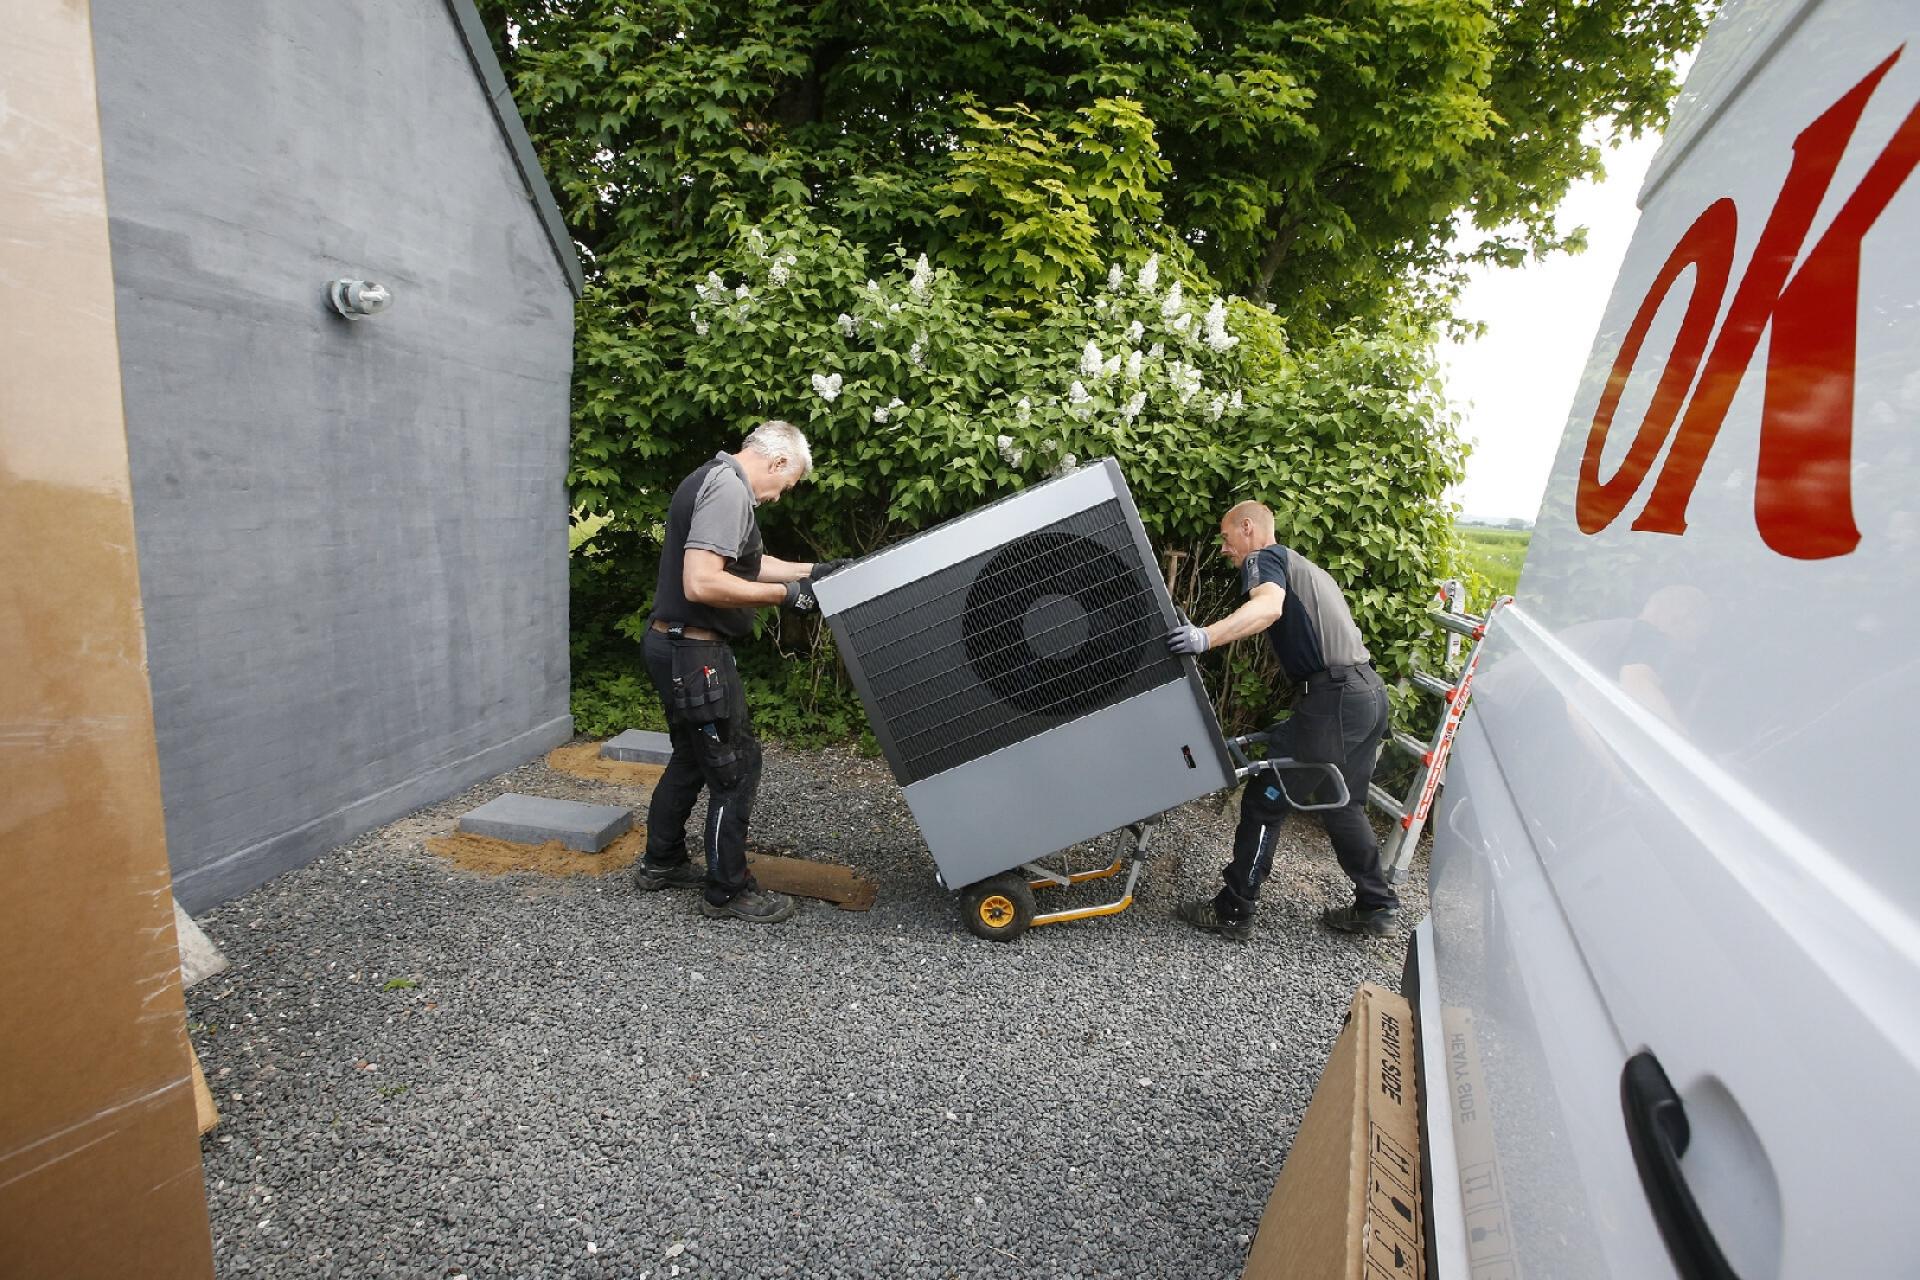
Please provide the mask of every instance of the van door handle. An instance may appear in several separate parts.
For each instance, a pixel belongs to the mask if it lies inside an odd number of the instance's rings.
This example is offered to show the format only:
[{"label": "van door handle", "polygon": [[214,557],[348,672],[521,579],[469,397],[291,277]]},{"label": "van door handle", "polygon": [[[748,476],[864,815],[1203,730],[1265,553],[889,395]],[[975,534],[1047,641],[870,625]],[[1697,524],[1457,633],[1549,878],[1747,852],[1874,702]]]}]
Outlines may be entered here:
[{"label": "van door handle", "polygon": [[1684,1280],[1737,1280],[1690,1190],[1679,1161],[1689,1146],[1690,1130],[1682,1101],[1654,1054],[1643,1050],[1627,1060],[1621,1076],[1621,1097],[1628,1137],[1643,1189],[1676,1270]]}]

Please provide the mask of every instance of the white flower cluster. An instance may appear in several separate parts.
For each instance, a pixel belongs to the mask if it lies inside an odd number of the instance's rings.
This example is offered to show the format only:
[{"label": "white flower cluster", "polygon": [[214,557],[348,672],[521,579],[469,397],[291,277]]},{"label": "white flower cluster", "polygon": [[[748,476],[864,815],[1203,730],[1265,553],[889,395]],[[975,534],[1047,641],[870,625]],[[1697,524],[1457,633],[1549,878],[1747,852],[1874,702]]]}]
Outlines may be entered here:
[{"label": "white flower cluster", "polygon": [[1138,343],[1144,335],[1144,328],[1141,322],[1136,319],[1130,323],[1127,332],[1128,340]]},{"label": "white flower cluster", "polygon": [[706,336],[709,332],[709,324],[701,318],[698,309],[690,311],[690,319],[697,336]]},{"label": "white flower cluster", "polygon": [[1030,421],[1032,408],[1032,404],[1029,398],[1023,396],[1015,407],[1016,420],[1023,425]]},{"label": "white flower cluster", "polygon": [[1089,339],[1083,351],[1079,367],[1079,371],[1086,377],[1098,376],[1103,370],[1103,357],[1100,349],[1095,341]]},{"label": "white flower cluster", "polygon": [[1163,318],[1170,319],[1181,313],[1185,304],[1182,283],[1176,280],[1161,305],[1160,311]]},{"label": "white flower cluster", "polygon": [[1141,374],[1144,362],[1144,357],[1142,352],[1136,349],[1129,353],[1126,360],[1126,376],[1131,381],[1137,381]]},{"label": "white flower cluster", "polygon": [[924,361],[924,335],[912,343],[907,354],[909,362],[916,367],[920,367]]},{"label": "white flower cluster", "polygon": [[1172,361],[1166,369],[1170,383],[1183,404],[1187,403],[1199,392],[1203,389],[1201,372],[1192,366],[1179,361]]},{"label": "white flower cluster", "polygon": [[703,301],[723,301],[728,291],[721,276],[714,272],[709,272],[705,280],[695,285],[696,294]]},{"label": "white flower cluster", "polygon": [[1126,421],[1131,422],[1138,418],[1147,403],[1147,394],[1144,390],[1136,393],[1123,405],[1121,410],[1122,416]]},{"label": "white flower cluster", "polygon": [[1091,398],[1082,382],[1075,380],[1071,385],[1068,395],[1068,412],[1077,417],[1083,417],[1090,411],[1089,406]]},{"label": "white flower cluster", "polygon": [[1124,270],[1117,262],[1111,265],[1107,277],[1107,289],[1117,292],[1122,286],[1124,281]]},{"label": "white flower cluster", "polygon": [[933,278],[933,271],[926,256],[923,252],[918,258],[909,281],[909,288],[917,296],[923,295]]},{"label": "white flower cluster", "polygon": [[1208,416],[1211,421],[1218,421],[1227,412],[1239,412],[1243,406],[1242,392],[1236,390],[1229,395],[1216,394],[1208,405]]},{"label": "white flower cluster", "polygon": [[904,407],[903,401],[896,397],[891,400],[887,405],[875,407],[871,414],[874,422],[883,424],[888,422],[894,411]]},{"label": "white flower cluster", "polygon": [[797,264],[797,257],[790,253],[775,259],[769,271],[768,280],[769,284],[776,288],[782,288],[787,284],[791,267]]},{"label": "white flower cluster", "polygon": [[850,314],[842,312],[838,315],[835,322],[836,326],[845,338],[850,339],[855,337],[857,329],[856,321]]},{"label": "white flower cluster", "polygon": [[1025,450],[1015,445],[1013,439],[1006,435],[999,435],[996,439],[996,447],[1000,456],[1009,466],[1017,468],[1023,465],[1026,455]]},{"label": "white flower cluster", "polygon": [[816,373],[811,376],[811,387],[822,399],[830,403],[839,397],[843,384],[842,374],[837,373],[826,375]]},{"label": "white flower cluster", "polygon": [[1152,294],[1156,289],[1159,271],[1159,254],[1153,254],[1141,267],[1136,277],[1136,286],[1143,293]]},{"label": "white flower cluster", "polygon": [[1239,339],[1231,335],[1226,329],[1225,304],[1223,299],[1216,297],[1204,317],[1205,340],[1210,349],[1217,353],[1223,353],[1238,343]]}]

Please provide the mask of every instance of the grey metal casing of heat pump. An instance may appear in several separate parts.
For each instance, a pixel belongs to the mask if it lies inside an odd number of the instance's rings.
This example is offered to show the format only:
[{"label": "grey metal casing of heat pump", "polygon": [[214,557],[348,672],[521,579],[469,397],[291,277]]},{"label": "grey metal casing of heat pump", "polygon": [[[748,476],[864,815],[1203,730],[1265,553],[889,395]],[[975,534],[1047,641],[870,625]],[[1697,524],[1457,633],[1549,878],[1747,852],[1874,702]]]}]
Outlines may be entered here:
[{"label": "grey metal casing of heat pump", "polygon": [[[906,786],[905,795],[945,884],[956,889],[1233,785],[1234,772],[1195,661],[1183,659],[1184,676]],[[817,584],[818,601],[890,763],[900,758],[840,617],[846,610],[1116,497],[1128,514],[1140,560],[1168,630],[1177,618],[1117,463],[1104,459],[932,529],[860,562]]]}]

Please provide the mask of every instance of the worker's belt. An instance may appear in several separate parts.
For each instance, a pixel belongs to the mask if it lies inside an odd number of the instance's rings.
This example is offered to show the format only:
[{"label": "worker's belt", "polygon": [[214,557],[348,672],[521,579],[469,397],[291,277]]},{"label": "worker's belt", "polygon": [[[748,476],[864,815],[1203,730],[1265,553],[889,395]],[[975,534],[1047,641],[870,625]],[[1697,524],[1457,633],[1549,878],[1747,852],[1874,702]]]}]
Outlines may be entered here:
[{"label": "worker's belt", "polygon": [[657,618],[649,621],[650,630],[668,635],[676,630],[686,638],[702,641],[726,643],[729,638],[714,630],[698,626],[673,624]]},{"label": "worker's belt", "polygon": [[1343,684],[1356,673],[1371,670],[1370,662],[1352,665],[1332,665],[1322,670],[1310,673],[1295,680],[1301,693],[1306,693],[1317,685],[1323,685],[1329,682],[1336,685]]}]

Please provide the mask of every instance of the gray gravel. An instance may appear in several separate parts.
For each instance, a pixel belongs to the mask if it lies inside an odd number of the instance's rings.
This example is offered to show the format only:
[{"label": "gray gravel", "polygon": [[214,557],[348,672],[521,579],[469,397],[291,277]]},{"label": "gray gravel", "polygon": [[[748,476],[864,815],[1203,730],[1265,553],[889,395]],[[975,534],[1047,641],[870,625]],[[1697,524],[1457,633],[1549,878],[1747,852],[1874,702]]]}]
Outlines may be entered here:
[{"label": "gray gravel", "polygon": [[[421,843],[504,789],[644,807],[644,791],[576,780],[532,764],[369,834],[201,919],[235,968],[188,993],[189,1018],[224,1120],[203,1143],[218,1270],[222,1276],[649,1277],[1235,1276],[1352,992],[1365,979],[1397,984],[1405,937],[1360,941],[1323,932],[1315,916],[1349,894],[1316,822],[1290,823],[1252,943],[1240,946],[1192,931],[1171,916],[1176,901],[1214,889],[1234,814],[1215,800],[1185,807],[1165,827],[1135,907],[1118,917],[1041,929],[1006,947],[966,935],[885,765],[844,754],[769,750],[755,838],[849,864],[880,882],[879,902],[866,914],[806,901],[794,922],[772,928],[703,920],[691,894],[635,895],[623,879],[484,878],[449,868]],[[1424,858],[1406,892],[1408,924],[1424,913]],[[1098,883],[1073,889],[1074,901],[1100,901]]]}]

